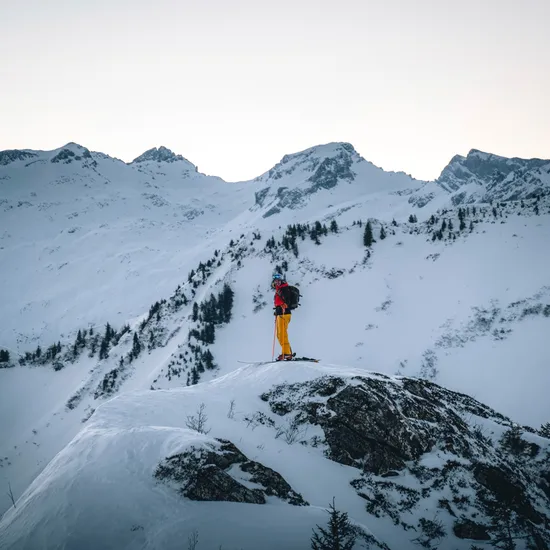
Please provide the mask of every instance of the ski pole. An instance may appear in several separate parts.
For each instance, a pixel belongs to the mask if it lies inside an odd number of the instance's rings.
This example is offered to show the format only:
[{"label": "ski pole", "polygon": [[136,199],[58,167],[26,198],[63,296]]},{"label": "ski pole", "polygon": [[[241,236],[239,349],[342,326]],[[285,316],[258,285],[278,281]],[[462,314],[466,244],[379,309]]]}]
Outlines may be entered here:
[{"label": "ski pole", "polygon": [[275,316],[274,329],[273,339],[272,352],[272,361],[274,361],[275,345],[276,334],[277,328],[277,316]]}]

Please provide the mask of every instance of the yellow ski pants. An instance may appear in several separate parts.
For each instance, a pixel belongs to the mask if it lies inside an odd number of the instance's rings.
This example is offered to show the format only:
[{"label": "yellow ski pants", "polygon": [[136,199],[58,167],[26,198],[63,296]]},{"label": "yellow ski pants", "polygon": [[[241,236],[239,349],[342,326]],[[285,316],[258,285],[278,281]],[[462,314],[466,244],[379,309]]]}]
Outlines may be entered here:
[{"label": "yellow ski pants", "polygon": [[291,319],[291,314],[285,314],[276,316],[276,328],[277,338],[282,349],[282,355],[288,355],[292,354],[292,352],[288,337],[288,326]]}]

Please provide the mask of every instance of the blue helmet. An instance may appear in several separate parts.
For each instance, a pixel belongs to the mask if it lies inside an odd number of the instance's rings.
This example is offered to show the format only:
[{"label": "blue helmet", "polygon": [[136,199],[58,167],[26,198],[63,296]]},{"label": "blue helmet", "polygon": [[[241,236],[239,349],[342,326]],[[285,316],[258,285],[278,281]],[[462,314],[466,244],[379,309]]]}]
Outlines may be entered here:
[{"label": "blue helmet", "polygon": [[271,285],[273,289],[274,287],[275,289],[277,282],[282,282],[284,281],[284,277],[279,273],[274,273],[272,277],[272,281]]}]

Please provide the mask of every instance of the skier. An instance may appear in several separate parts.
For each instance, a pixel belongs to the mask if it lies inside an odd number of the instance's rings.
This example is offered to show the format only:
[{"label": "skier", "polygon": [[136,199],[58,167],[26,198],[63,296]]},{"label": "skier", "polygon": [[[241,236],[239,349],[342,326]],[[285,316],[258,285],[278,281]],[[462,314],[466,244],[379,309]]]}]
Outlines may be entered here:
[{"label": "skier", "polygon": [[291,319],[291,310],[285,302],[282,296],[282,289],[289,286],[280,273],[274,273],[271,287],[275,290],[274,301],[274,314],[276,317],[276,332],[277,338],[282,349],[282,353],[277,357],[277,361],[288,360],[292,360],[294,356],[288,338],[288,325]]}]

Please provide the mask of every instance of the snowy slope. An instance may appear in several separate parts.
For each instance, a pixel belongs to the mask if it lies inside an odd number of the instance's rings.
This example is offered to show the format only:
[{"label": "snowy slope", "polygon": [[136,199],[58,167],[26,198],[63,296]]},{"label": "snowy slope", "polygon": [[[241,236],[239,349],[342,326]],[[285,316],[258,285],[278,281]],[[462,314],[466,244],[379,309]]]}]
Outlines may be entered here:
[{"label": "snowy slope", "polygon": [[[50,464],[0,522],[0,547],[13,548],[180,548],[194,531],[198,532],[199,548],[308,549],[312,528],[327,521],[323,510],[334,497],[339,508],[346,510],[360,534],[355,549],[366,541],[369,548],[409,548],[421,541],[442,548],[470,549],[471,538],[496,537],[504,522],[499,511],[488,512],[502,490],[495,476],[507,476],[509,488],[522,496],[509,503],[517,516],[512,531],[514,537],[533,527],[530,536],[549,542],[542,523],[550,518],[550,501],[543,491],[550,486],[537,476],[550,461],[550,440],[527,433],[520,436],[524,450],[517,454],[498,442],[511,425],[510,420],[467,397],[403,378],[393,379],[355,369],[300,363],[244,367],[215,381],[178,390],[126,393],[101,406],[74,440]],[[410,440],[397,450],[394,441],[377,442],[378,434],[396,422],[407,428]],[[433,537],[425,527],[435,517],[444,534]],[[203,404],[203,422],[199,433],[192,427]],[[484,536],[464,536],[463,531],[474,525]],[[370,447],[372,460],[362,463],[359,457]],[[522,453],[531,453],[528,469]],[[379,500],[381,490],[387,500]]]},{"label": "snowy slope", "polygon": [[[146,310],[151,303],[172,291],[185,273],[218,247],[225,247],[230,239],[253,229],[273,228],[291,221],[304,220],[325,210],[354,209],[356,213],[367,197],[384,189],[393,190],[410,184],[414,180],[401,174],[388,174],[366,162],[347,144],[332,144],[307,151],[308,159],[318,167],[313,174],[301,168],[281,179],[265,175],[254,181],[229,184],[218,178],[200,174],[192,163],[164,148],[149,150],[128,165],[101,153],[94,153],[74,143],[54,151],[9,151],[0,153],[0,259],[3,267],[0,272],[0,299],[9,322],[0,324],[0,344],[20,352],[36,344],[67,335],[78,326],[90,323],[122,323]],[[283,182],[293,192],[305,195],[299,209],[270,220],[262,217],[275,206],[268,199],[264,208],[258,209],[258,193],[277,194]],[[353,182],[332,173],[332,163],[345,151]],[[291,156],[289,166],[297,164],[303,153]],[[383,204],[391,203],[384,192]],[[308,181],[315,175],[317,184]]]},{"label": "snowy slope", "polygon": [[[12,358],[29,351],[25,365],[0,370],[0,487],[9,485],[18,499],[57,453],[75,437],[80,441],[108,398],[137,390],[172,398],[164,390],[201,382],[189,390],[211,393],[213,386],[202,383],[232,375],[240,361],[271,359],[273,331],[270,276],[274,268],[285,270],[291,283],[299,284],[304,298],[290,325],[291,344],[298,354],[322,358],[323,365],[425,378],[471,395],[522,424],[538,427],[550,419],[546,388],[550,382],[546,338],[550,321],[550,263],[544,251],[550,238],[550,204],[548,197],[469,206],[463,229],[451,193],[436,182],[417,182],[402,174],[385,173],[360,157],[349,144],[328,144],[287,156],[272,170],[250,182],[230,183],[200,174],[190,162],[164,148],[150,150],[129,165],[73,144],[54,152],[17,151],[0,154],[1,259],[1,298],[6,314],[0,323],[0,347],[12,349]],[[205,304],[227,284],[235,293],[229,319],[215,323],[215,342],[208,344],[200,334],[208,324],[203,309],[194,321],[194,304]],[[288,532],[307,542],[312,524],[323,522],[324,512],[285,506],[280,511],[297,528]],[[6,516],[6,537],[18,537],[22,515]],[[371,220],[376,241],[368,251],[362,243],[366,219]],[[105,358],[99,355],[107,321],[114,329]],[[140,445],[162,445],[154,430],[146,428]],[[307,228],[295,241],[297,255],[287,241],[295,223]],[[256,399],[260,390],[251,382],[242,399]],[[0,513],[12,506],[4,490],[0,499]],[[56,484],[72,474],[57,465]],[[324,492],[317,506],[326,506],[332,496]],[[50,346],[58,341],[61,350],[48,358]],[[431,198],[423,204],[414,202],[428,190]],[[336,220],[337,232],[322,230]],[[189,445],[197,439],[177,432]],[[254,459],[237,440],[232,440],[249,458]],[[316,244],[310,232],[320,225]],[[79,329],[86,339],[75,346]],[[35,358],[38,343],[45,353]],[[388,237],[378,238],[383,225]],[[404,543],[400,533],[392,544]],[[329,476],[338,476],[331,464]],[[408,221],[414,212],[419,222]]]},{"label": "snowy slope", "polygon": [[245,185],[233,185],[197,172],[194,166],[181,157],[170,163],[165,159],[152,160],[150,155],[129,165],[100,153],[92,153],[75,143],[50,152],[32,152],[33,157],[14,161],[3,166],[0,160],[0,255],[2,264],[0,299],[9,322],[0,325],[0,342],[5,346],[21,350],[71,332],[78,325],[108,321],[121,323],[147,309],[151,302],[169,292],[180,275],[182,265],[196,263],[196,259],[210,247],[213,236],[244,207],[253,194]]}]

